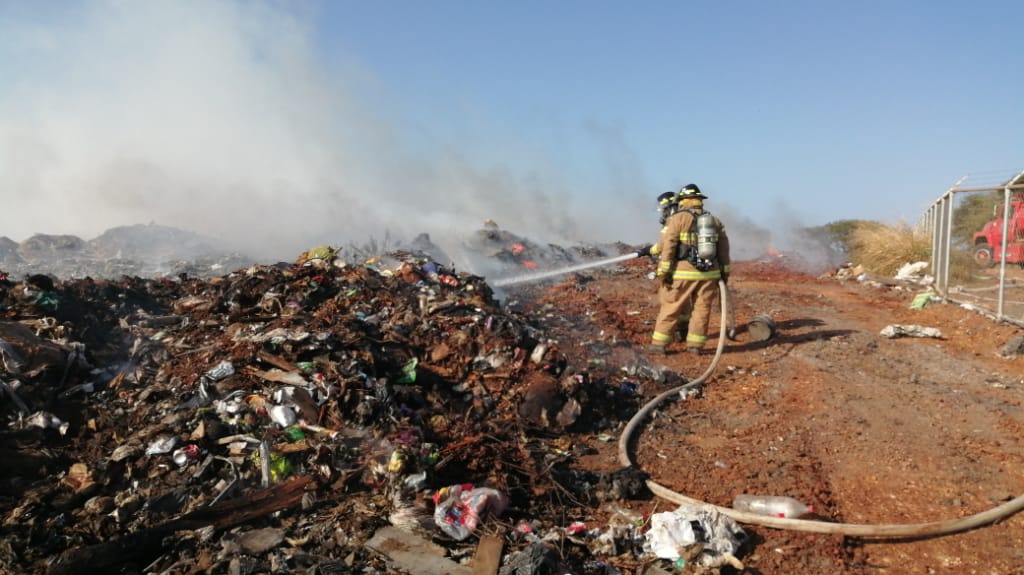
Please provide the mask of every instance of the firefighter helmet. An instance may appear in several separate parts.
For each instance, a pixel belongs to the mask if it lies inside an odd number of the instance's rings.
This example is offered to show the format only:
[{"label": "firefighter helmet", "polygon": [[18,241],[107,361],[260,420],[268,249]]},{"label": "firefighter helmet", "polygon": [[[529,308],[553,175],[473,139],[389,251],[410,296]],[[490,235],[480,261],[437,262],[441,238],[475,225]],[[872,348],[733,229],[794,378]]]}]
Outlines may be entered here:
[{"label": "firefighter helmet", "polygon": [[696,184],[690,183],[683,187],[678,194],[678,198],[680,201],[693,198],[700,199],[706,199],[708,196],[703,195]]},{"label": "firefighter helmet", "polygon": [[663,226],[669,217],[671,217],[678,209],[677,197],[676,192],[664,192],[658,196],[658,211],[660,212],[659,223]]}]

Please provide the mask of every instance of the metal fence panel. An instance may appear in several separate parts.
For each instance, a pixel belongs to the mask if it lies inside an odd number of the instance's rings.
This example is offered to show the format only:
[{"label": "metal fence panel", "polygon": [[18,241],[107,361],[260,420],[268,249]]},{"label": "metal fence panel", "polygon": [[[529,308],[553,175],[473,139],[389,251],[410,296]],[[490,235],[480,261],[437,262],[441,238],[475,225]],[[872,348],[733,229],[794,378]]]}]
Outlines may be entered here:
[{"label": "metal fence panel", "polygon": [[975,308],[999,321],[1005,321],[1024,326],[1024,171],[998,183],[988,183],[967,177],[963,178],[936,200],[921,221],[932,234],[932,268],[935,274],[936,290],[944,299]]}]

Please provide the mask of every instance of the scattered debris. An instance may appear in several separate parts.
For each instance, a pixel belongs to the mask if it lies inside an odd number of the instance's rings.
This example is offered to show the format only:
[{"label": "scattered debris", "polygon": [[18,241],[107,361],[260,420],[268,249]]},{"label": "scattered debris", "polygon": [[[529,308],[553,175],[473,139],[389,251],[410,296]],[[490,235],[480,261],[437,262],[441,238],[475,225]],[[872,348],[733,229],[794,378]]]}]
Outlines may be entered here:
[{"label": "scattered debris", "polygon": [[500,514],[508,505],[507,497],[498,490],[484,487],[475,487],[469,484],[446,486],[435,492],[433,499],[435,504],[434,519],[437,526],[453,539],[461,541],[465,539],[476,530],[481,521]]},{"label": "scattered debris", "polygon": [[390,566],[413,575],[472,575],[474,570],[445,557],[447,551],[443,546],[432,543],[424,538],[395,527],[385,527],[376,532],[366,545],[370,549],[386,557]]},{"label": "scattered debris", "polygon": [[[557,343],[545,339],[530,317],[501,306],[482,277],[457,271],[420,253],[397,251],[355,262],[341,259],[338,249],[323,246],[306,251],[292,264],[250,265],[220,276],[86,278],[61,281],[53,277],[6,279],[0,286],[0,410],[6,425],[0,432],[0,446],[11,465],[0,486],[5,537],[0,550],[0,565],[21,573],[205,570],[212,572],[337,572],[335,565],[389,565],[409,573],[463,572],[469,534],[492,535],[510,520],[527,520],[551,533],[587,540],[596,529],[566,531],[562,526],[565,497],[582,506],[647,494],[639,472],[581,473],[572,469],[575,446],[548,430],[585,428],[590,435],[615,432],[611,412],[637,406],[637,387],[662,373],[639,371],[625,378],[604,365],[569,366]],[[23,258],[86,251],[84,243],[68,238],[37,238],[18,254]],[[494,545],[480,562],[493,572],[503,545]],[[559,556],[558,562],[577,566],[592,558]],[[436,560],[426,561],[422,545],[434,546]],[[587,368],[595,366],[613,374],[594,377]]]},{"label": "scattered debris", "polygon": [[925,274],[924,271],[930,266],[929,262],[921,261],[920,262],[908,263],[904,264],[897,272],[893,279],[898,281],[912,283],[922,285],[931,285],[934,281],[934,277]]},{"label": "scattered debris", "polygon": [[890,324],[881,330],[880,335],[889,338],[909,337],[926,338],[934,338],[941,339],[943,336],[939,329],[930,327],[925,327],[918,325],[906,325]]},{"label": "scattered debris", "polygon": [[743,564],[736,557],[742,544],[747,538],[745,532],[735,521],[719,512],[712,506],[695,506],[683,505],[673,511],[657,513],[651,516],[651,525],[645,536],[645,548],[657,557],[674,561],[679,568],[692,564],[705,568],[730,566],[743,571]]},{"label": "scattered debris", "polygon": [[939,300],[935,292],[931,287],[929,289],[914,296],[909,308],[913,310],[920,310],[934,302]]}]

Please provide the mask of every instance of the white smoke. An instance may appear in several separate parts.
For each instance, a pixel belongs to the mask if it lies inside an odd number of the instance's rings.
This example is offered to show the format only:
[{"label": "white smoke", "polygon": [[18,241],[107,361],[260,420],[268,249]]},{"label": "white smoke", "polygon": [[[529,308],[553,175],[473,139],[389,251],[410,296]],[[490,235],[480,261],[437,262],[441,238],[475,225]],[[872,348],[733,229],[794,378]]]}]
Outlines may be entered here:
[{"label": "white smoke", "polygon": [[[0,6],[0,216],[0,234],[20,242],[35,233],[74,234],[89,240],[111,227],[151,222],[197,232],[259,259],[291,259],[310,246],[360,244],[392,237],[404,242],[424,232],[463,268],[474,269],[464,242],[488,219],[541,245],[620,241],[637,244],[658,239],[654,196],[686,182],[649,183],[622,130],[593,119],[579,129],[594,165],[561,167],[565,142],[524,141],[525,135],[489,131],[493,158],[514,149],[517,161],[484,163],[472,148],[480,143],[451,141],[430,133],[431,118],[409,118],[396,95],[352,54],[333,55],[329,65],[315,46],[315,12],[293,3],[177,0],[136,2],[97,0],[35,10],[33,4]],[[798,228],[792,215],[748,220],[727,203],[732,191],[702,180],[710,209],[727,223],[736,259],[753,259],[771,248],[807,251],[808,245],[785,232]],[[489,103],[475,102],[472,122],[480,123]]]},{"label": "white smoke", "polygon": [[638,189],[636,164],[628,157],[594,170],[615,172],[604,189],[577,192],[554,165],[525,170],[503,165],[473,165],[456,146],[424,152],[411,143],[385,97],[373,102],[356,96],[383,89],[352,56],[329,66],[314,47],[313,14],[276,2],[194,2],[185,0],[134,2],[97,1],[26,15],[0,11],[0,118],[0,186],[4,191],[0,233],[19,241],[35,233],[71,233],[88,239],[111,227],[150,222],[200,232],[257,257],[290,259],[313,244],[356,242],[389,234],[408,238],[425,231],[441,246],[477,228],[484,219],[493,218],[504,228],[549,242],[642,241],[654,234],[652,199]]},{"label": "white smoke", "polygon": [[724,222],[730,243],[732,261],[778,261],[789,268],[818,275],[843,263],[844,254],[839,253],[831,244],[831,238],[816,233],[801,222],[800,213],[781,203],[771,211],[763,214],[756,221],[743,215],[726,203],[719,209],[712,208],[713,213]]}]

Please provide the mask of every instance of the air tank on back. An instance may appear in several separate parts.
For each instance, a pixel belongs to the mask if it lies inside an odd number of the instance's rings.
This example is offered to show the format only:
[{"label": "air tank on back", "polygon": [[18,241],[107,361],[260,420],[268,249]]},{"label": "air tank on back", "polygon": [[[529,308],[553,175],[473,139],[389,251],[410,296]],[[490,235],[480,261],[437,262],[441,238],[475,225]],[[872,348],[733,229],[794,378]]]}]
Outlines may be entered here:
[{"label": "air tank on back", "polygon": [[696,242],[697,256],[703,259],[710,259],[715,257],[717,253],[717,249],[718,235],[714,217],[709,213],[702,213],[697,218],[696,232],[697,234]]}]

